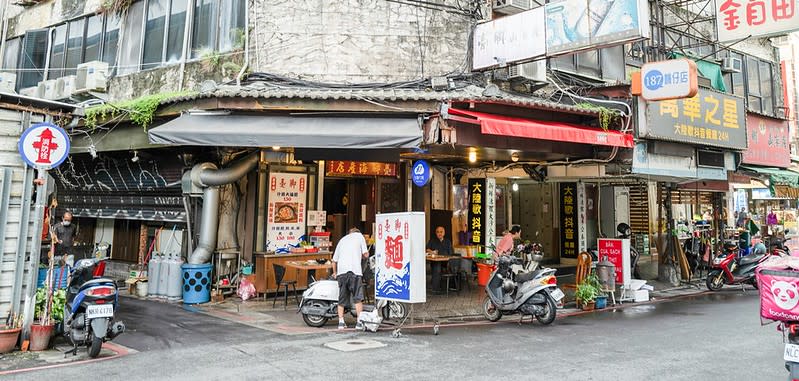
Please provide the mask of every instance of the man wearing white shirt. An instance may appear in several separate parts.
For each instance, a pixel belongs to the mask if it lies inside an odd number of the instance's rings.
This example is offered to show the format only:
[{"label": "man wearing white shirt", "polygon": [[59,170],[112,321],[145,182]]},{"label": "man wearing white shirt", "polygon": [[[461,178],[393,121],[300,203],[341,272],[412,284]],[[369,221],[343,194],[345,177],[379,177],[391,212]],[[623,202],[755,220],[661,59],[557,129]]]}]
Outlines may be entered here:
[{"label": "man wearing white shirt", "polygon": [[336,247],[332,261],[334,278],[338,280],[339,288],[338,313],[339,320],[338,329],[340,330],[346,328],[344,320],[344,306],[350,304],[351,299],[355,304],[355,308],[358,319],[356,325],[356,329],[362,329],[363,326],[359,318],[363,308],[363,291],[361,285],[362,274],[361,259],[368,257],[368,250],[365,239],[357,228],[352,228],[347,235],[340,239]]}]

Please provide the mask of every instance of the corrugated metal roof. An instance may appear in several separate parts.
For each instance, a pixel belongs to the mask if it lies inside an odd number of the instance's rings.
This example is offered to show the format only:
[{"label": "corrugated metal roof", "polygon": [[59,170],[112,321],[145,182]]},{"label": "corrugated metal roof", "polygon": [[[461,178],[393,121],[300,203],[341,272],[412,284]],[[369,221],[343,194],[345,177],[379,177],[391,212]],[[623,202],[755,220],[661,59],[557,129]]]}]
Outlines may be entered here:
[{"label": "corrugated metal roof", "polygon": [[365,89],[355,88],[347,89],[283,87],[275,87],[260,83],[255,83],[247,86],[235,86],[221,85],[211,90],[165,100],[161,104],[171,104],[209,98],[237,98],[289,99],[386,101],[398,102],[405,101],[442,101],[463,102],[470,101],[492,103],[591,115],[597,115],[597,111],[589,110],[571,105],[559,103],[540,98],[508,93],[502,91],[495,87],[486,88],[472,85],[459,89],[442,91],[398,88],[382,89]]}]

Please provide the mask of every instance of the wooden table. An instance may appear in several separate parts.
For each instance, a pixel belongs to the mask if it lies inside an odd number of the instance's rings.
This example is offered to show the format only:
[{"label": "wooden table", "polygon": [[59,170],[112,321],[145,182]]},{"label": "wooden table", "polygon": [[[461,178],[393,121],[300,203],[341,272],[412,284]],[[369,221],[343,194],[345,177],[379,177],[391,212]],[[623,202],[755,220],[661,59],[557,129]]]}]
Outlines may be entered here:
[{"label": "wooden table", "polygon": [[431,288],[434,293],[438,293],[442,292],[441,287],[441,270],[442,264],[447,262],[453,258],[461,258],[457,256],[431,255],[426,255],[426,259],[431,265]]},{"label": "wooden table", "polygon": [[[273,253],[255,252],[254,255],[256,280],[255,284],[257,292],[261,294],[269,292],[275,292],[277,288],[275,281],[275,275],[273,269],[273,264],[278,264],[285,267],[287,262],[302,262],[323,258],[330,260],[333,254],[328,252],[322,253],[300,253],[282,254],[276,255]],[[297,280],[297,289],[301,290],[307,287],[307,279],[303,278],[299,279],[294,275],[298,275],[293,271],[287,271],[283,280]]]},{"label": "wooden table", "polygon": [[[299,274],[301,270],[307,271],[314,270],[327,270],[328,276],[333,267],[332,261],[328,261],[323,264],[315,263],[309,263],[305,261],[288,261],[283,264],[287,268],[291,268],[296,269],[297,273],[297,278],[295,279],[300,279]],[[310,284],[310,279],[307,278]]]}]

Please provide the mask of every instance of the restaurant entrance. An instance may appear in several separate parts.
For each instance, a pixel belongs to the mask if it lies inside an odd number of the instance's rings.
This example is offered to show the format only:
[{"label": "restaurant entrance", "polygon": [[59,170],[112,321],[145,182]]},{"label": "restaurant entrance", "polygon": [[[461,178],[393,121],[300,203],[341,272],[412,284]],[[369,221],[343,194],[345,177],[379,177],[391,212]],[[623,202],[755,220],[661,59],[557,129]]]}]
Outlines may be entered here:
[{"label": "restaurant entrance", "polygon": [[375,220],[375,178],[349,178],[345,179],[327,178],[324,184],[323,208],[327,213],[327,227],[331,234],[331,240],[336,243],[351,227],[357,227],[365,234],[371,234],[372,226]]}]

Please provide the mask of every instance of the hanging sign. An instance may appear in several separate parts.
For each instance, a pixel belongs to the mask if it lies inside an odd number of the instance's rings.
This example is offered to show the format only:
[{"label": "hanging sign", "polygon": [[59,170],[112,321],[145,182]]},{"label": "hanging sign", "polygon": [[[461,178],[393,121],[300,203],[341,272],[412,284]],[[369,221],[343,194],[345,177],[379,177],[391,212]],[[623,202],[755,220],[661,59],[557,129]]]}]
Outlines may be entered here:
[{"label": "hanging sign", "polygon": [[748,149],[742,153],[742,163],[785,168],[790,167],[791,163],[790,150],[789,125],[787,120],[775,119],[748,113],[746,117],[747,123],[747,133]]},{"label": "hanging sign", "polygon": [[566,258],[577,258],[579,246],[578,217],[577,190],[577,183],[570,182],[568,183],[560,183],[559,188],[560,210],[560,237],[561,257]]},{"label": "hanging sign", "polygon": [[641,92],[641,96],[647,100],[659,100],[685,98],[693,97],[698,91],[697,67],[695,61],[688,59],[675,59],[663,61],[655,62],[644,64],[641,70],[641,77],[642,81]]},{"label": "hanging sign", "polygon": [[798,0],[751,0],[747,1],[741,0],[715,0],[716,11],[715,16],[719,42],[732,42],[749,37],[754,38],[786,34],[792,31],[799,30],[799,12],[797,8],[799,4]]},{"label": "hanging sign", "polygon": [[497,234],[496,229],[496,178],[487,178],[486,181],[485,206],[484,212],[485,216],[484,220],[485,242],[486,247],[494,247],[496,243],[496,238]]},{"label": "hanging sign", "polygon": [[18,144],[18,150],[24,161],[31,167],[47,170],[58,167],[68,156],[70,149],[70,140],[68,135],[65,130],[51,123],[36,123],[25,131],[20,138]]},{"label": "hanging sign", "polygon": [[630,239],[620,239],[600,238],[598,241],[598,261],[607,258],[615,267],[615,280],[616,284],[622,284],[624,289],[629,287],[631,277],[630,270]]},{"label": "hanging sign", "polygon": [[423,187],[429,183],[431,179],[431,169],[428,163],[424,160],[417,160],[412,167],[412,172],[411,176],[414,184],[419,187]]},{"label": "hanging sign", "polygon": [[363,176],[378,176],[397,177],[397,167],[396,163],[367,162],[332,160],[331,160],[326,162],[326,176],[346,177]]},{"label": "hanging sign", "polygon": [[305,233],[305,220],[307,193],[307,178],[306,174],[286,173],[271,173],[269,181],[269,198],[267,218],[267,235],[268,245],[267,250],[279,253],[288,253],[291,247],[296,247]]},{"label": "hanging sign", "polygon": [[377,214],[375,218],[376,233],[375,246],[375,298],[398,301],[409,303],[422,303],[426,302],[425,239],[425,212],[405,212],[399,213]]},{"label": "hanging sign", "polygon": [[470,245],[484,246],[486,243],[484,231],[486,201],[485,203],[486,189],[486,179],[478,178],[473,178],[468,180],[468,218],[467,225],[470,233],[469,242]]}]

